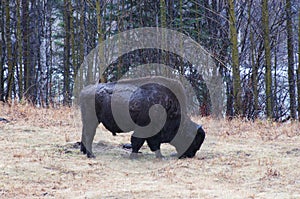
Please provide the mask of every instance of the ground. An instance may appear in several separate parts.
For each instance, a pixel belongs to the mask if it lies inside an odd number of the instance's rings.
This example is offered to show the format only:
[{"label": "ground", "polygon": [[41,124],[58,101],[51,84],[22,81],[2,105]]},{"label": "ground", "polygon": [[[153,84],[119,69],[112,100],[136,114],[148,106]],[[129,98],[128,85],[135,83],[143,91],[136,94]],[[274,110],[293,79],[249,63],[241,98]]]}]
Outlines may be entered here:
[{"label": "ground", "polygon": [[98,127],[93,146],[96,158],[90,160],[80,153],[77,142],[81,139],[81,126],[79,114],[76,108],[57,107],[46,109],[34,108],[29,105],[13,105],[9,106],[0,104],[0,117],[8,119],[10,123],[0,122],[0,149],[1,153],[0,168],[0,198],[147,198],[262,198],[300,198],[300,124],[296,122],[290,122],[281,124],[268,121],[258,121],[254,122],[238,120],[229,121],[224,119],[218,120],[210,118],[192,118],[202,124],[207,134],[202,148],[193,159],[185,159],[179,160],[169,155],[175,152],[173,147],[167,144],[163,145],[162,152],[167,158],[161,160],[155,159],[154,154],[144,145],[141,156],[138,160],[129,160],[130,151],[122,150],[122,144],[129,142],[130,133],[113,136],[102,126]]}]

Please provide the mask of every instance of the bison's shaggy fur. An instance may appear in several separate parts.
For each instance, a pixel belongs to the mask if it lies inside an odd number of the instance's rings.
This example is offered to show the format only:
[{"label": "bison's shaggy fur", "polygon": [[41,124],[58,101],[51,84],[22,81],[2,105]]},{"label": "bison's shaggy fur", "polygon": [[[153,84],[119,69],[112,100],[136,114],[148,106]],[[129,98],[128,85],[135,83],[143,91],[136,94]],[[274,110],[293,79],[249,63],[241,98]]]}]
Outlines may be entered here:
[{"label": "bison's shaggy fur", "polygon": [[[121,80],[117,82],[103,83],[89,86],[83,89],[80,96],[83,127],[82,134],[81,151],[89,157],[94,157],[92,150],[92,143],[98,124],[101,123],[114,135],[117,133],[135,131],[131,137],[132,151],[131,157],[135,157],[142,145],[146,140],[151,150],[155,152],[156,157],[162,157],[160,150],[161,143],[169,143],[175,146],[180,158],[185,157],[193,157],[200,148],[205,138],[205,134],[202,128],[198,125],[191,121],[187,114],[186,107],[187,108],[184,90],[182,85],[179,81],[161,77],[148,77],[128,80]],[[154,120],[159,121],[163,114],[155,114],[152,122],[149,110],[155,105],[159,105],[164,108],[166,114],[165,118],[165,122],[160,130],[154,135],[146,137],[137,136],[138,131],[137,126],[144,127],[152,123],[153,132],[156,125]],[[130,118],[134,122],[128,122],[123,107],[129,109]],[[116,120],[116,116],[123,119],[121,128]],[[112,107],[113,103],[115,107]],[[113,110],[115,108],[115,113]]]}]

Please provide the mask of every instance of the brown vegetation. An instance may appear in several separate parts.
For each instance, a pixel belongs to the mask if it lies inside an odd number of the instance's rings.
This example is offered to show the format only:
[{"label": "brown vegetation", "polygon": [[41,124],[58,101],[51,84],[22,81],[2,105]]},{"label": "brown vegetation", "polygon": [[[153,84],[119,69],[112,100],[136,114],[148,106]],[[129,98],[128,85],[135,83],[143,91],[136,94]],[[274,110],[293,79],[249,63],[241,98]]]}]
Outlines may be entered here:
[{"label": "brown vegetation", "polygon": [[299,168],[300,154],[300,124],[296,122],[284,123],[277,123],[266,121],[247,122],[239,120],[216,120],[209,118],[193,118],[202,124],[207,133],[207,137],[202,148],[195,158],[179,160],[169,155],[176,151],[169,145],[163,145],[162,152],[167,158],[163,160],[157,160],[145,145],[142,149],[143,154],[139,160],[129,160],[129,151],[122,149],[121,144],[129,141],[130,134],[119,134],[114,137],[101,126],[97,130],[94,146],[96,159],[88,159],[79,152],[76,142],[80,141],[81,131],[80,115],[76,109],[63,107],[48,109],[35,108],[29,105],[22,105],[18,104],[10,106],[0,104],[0,117],[8,119],[9,123],[0,122],[0,149],[2,154],[0,164],[0,198],[127,198],[143,198],[147,197],[156,198],[300,198],[300,172]]}]

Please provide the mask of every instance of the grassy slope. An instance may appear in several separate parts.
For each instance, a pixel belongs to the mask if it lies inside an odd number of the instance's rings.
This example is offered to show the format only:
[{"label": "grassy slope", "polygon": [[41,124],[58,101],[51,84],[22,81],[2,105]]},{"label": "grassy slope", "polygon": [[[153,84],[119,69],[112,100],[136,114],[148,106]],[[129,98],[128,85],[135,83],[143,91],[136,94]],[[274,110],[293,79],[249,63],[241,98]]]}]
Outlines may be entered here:
[{"label": "grassy slope", "polygon": [[114,137],[101,126],[97,130],[97,134],[94,143],[94,148],[97,158],[92,160],[79,153],[79,149],[73,147],[74,143],[80,140],[80,132],[81,124],[78,112],[68,108],[50,109],[39,109],[26,105],[15,105],[11,107],[0,105],[0,116],[10,120],[10,123],[0,122],[0,150],[2,154],[0,162],[0,198],[44,198],[85,198],[142,198],[146,197],[157,198],[300,198],[300,171],[299,167],[300,155],[300,123],[279,124],[265,121],[247,122],[236,120],[229,122],[224,120],[218,121],[208,118],[193,118],[203,125],[207,133],[207,137],[201,150],[194,159],[178,160],[169,156],[175,149],[167,144],[163,145],[162,153],[166,155],[166,160],[157,160],[145,145],[142,149],[143,155],[139,160],[128,160],[129,152],[122,149],[120,144],[129,142],[130,134],[120,134]]}]

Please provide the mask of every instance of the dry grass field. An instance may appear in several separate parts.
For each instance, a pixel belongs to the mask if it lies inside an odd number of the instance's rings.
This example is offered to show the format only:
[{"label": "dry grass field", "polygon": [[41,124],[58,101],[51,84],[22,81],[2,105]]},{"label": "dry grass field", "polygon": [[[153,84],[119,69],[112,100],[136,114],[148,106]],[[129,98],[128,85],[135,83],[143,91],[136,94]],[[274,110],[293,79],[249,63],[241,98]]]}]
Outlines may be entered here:
[{"label": "dry grass field", "polygon": [[0,198],[131,198],[255,198],[300,198],[300,124],[296,122],[279,124],[268,121],[247,122],[238,120],[216,120],[209,118],[193,118],[198,122],[202,124],[207,136],[201,149],[195,158],[179,160],[169,155],[175,152],[173,147],[167,144],[163,145],[162,152],[167,158],[161,160],[155,159],[154,155],[145,145],[142,149],[142,156],[137,160],[129,160],[130,151],[122,150],[122,144],[129,142],[130,134],[120,134],[113,136],[100,125],[93,144],[96,159],[88,159],[80,153],[76,142],[80,141],[81,133],[80,115],[75,109],[62,107],[58,108],[44,109],[34,108],[26,104],[9,106],[0,104],[0,116],[10,120],[10,123],[0,122]]}]

